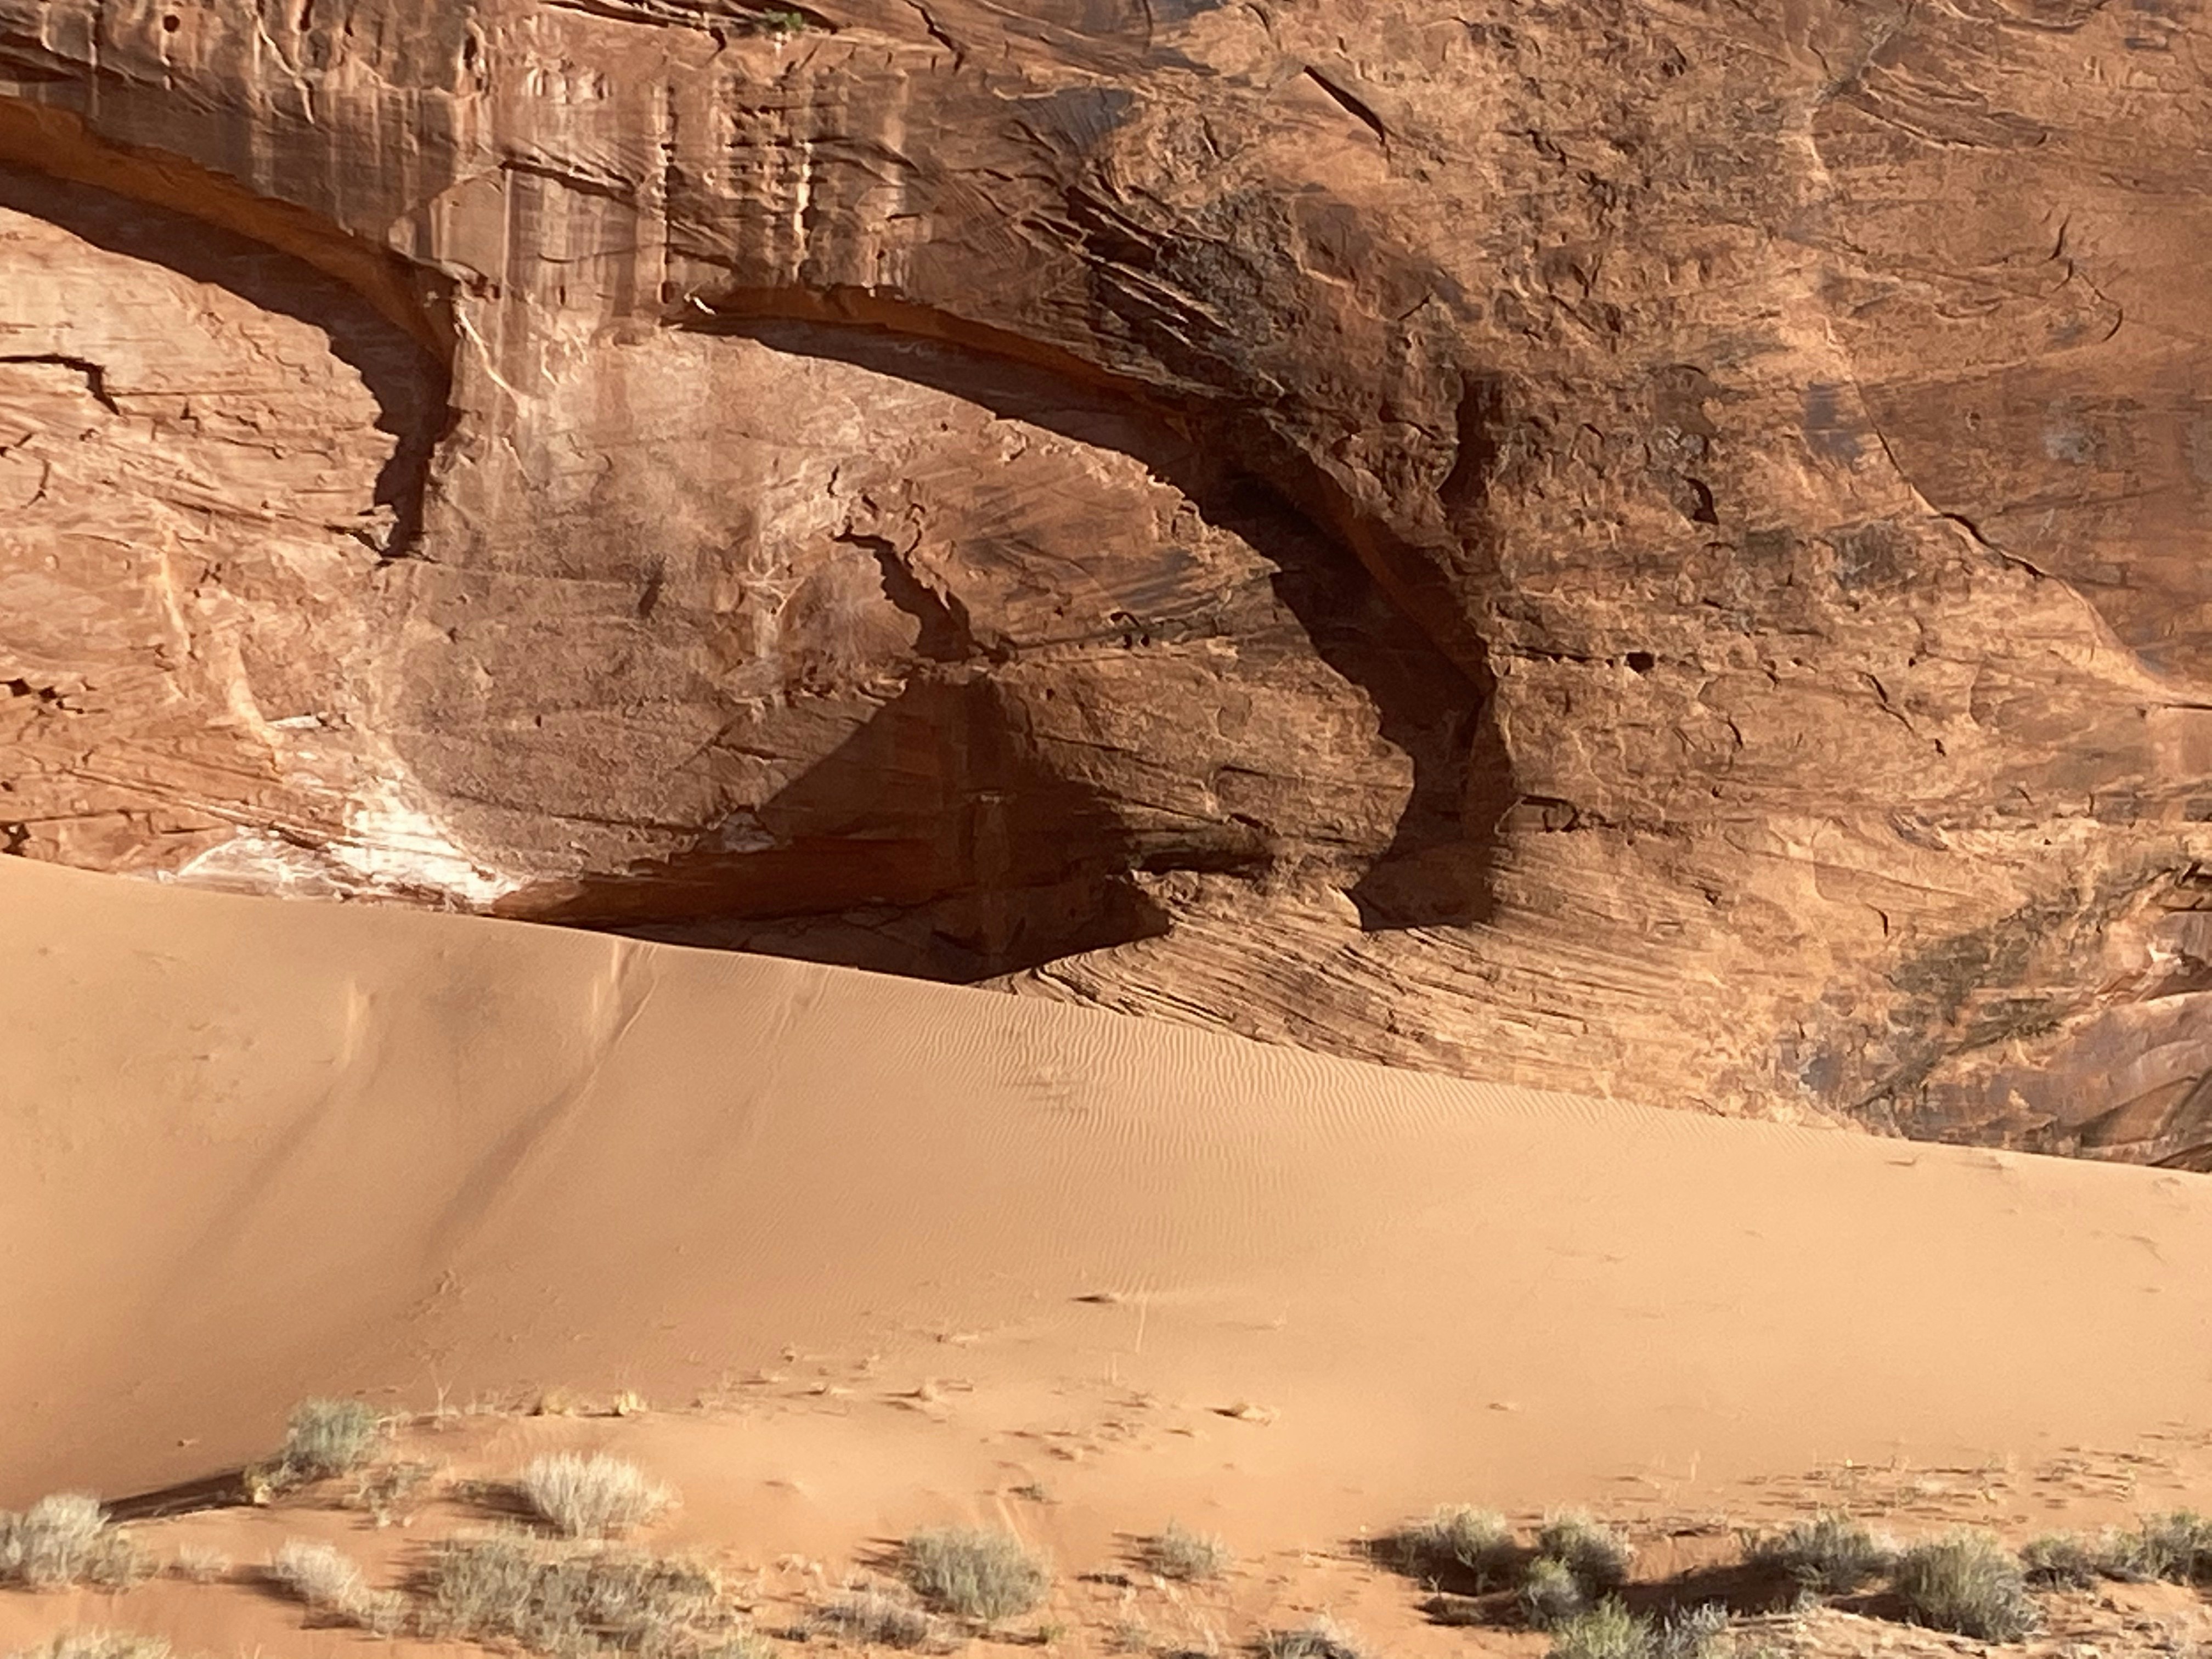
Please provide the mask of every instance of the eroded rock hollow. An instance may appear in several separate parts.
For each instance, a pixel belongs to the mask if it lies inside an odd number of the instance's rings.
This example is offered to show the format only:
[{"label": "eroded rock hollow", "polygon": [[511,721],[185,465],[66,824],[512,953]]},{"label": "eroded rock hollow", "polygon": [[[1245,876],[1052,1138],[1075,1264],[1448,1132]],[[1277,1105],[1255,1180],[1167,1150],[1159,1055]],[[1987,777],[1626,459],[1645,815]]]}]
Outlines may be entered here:
[{"label": "eroded rock hollow", "polygon": [[2212,237],[2204,20],[2156,0],[1597,1],[821,0],[800,11],[706,0],[0,0],[0,823],[16,854],[261,890],[435,903],[996,984],[1394,1062],[1667,1103],[2108,1157],[2195,1161],[2212,1135],[2212,428],[2203,269]]}]

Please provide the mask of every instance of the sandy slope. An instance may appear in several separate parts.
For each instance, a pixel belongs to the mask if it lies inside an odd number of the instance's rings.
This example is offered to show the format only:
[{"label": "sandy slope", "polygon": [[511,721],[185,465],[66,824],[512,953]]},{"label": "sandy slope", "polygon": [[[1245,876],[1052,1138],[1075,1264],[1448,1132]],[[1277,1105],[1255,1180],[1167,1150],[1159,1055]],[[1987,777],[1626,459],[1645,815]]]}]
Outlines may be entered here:
[{"label": "sandy slope", "polygon": [[[1141,1492],[1143,1514],[1222,1515],[1252,1547],[1313,1540],[1471,1492],[1510,1508],[1637,1489],[1685,1503],[1744,1477],[1839,1459],[2036,1460],[2208,1424],[2212,1187],[2199,1178],[1700,1119],[1410,1075],[1038,1003],[838,970],[414,913],[226,899],[0,860],[0,1504],[65,1484],[117,1494],[221,1468],[266,1449],[295,1397],[349,1389],[408,1405],[549,1385],[734,1401],[762,1425],[696,1486],[692,1516],[783,1530],[802,1549],[988,1507],[1025,1470],[1069,1491]],[[680,1419],[652,1418],[634,1432],[653,1462],[697,1466]]]}]

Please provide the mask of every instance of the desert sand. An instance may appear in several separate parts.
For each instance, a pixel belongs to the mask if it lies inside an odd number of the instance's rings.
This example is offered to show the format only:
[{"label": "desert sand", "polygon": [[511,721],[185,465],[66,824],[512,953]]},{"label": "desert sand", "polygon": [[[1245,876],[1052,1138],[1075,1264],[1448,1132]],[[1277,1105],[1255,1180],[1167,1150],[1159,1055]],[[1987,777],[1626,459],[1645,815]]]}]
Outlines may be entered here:
[{"label": "desert sand", "polygon": [[[2027,1472],[2073,1456],[2187,1446],[2207,1430],[2212,1189],[2199,1177],[1653,1111],[1393,1071],[1097,1012],[835,969],[386,908],[307,906],[169,889],[0,860],[3,1209],[0,1209],[0,1505],[65,1486],[113,1498],[227,1469],[268,1449],[299,1396],[357,1393],[392,1411],[634,1392],[661,1410],[608,1427],[687,1487],[686,1526],[833,1556],[925,1520],[996,1516],[1012,1486],[1049,1486],[1057,1544],[1078,1557],[1148,1517],[1201,1516],[1254,1550],[1326,1542],[1448,1500],[1724,1506],[1758,1481],[1855,1465]],[[707,1447],[717,1412],[750,1425]]]}]

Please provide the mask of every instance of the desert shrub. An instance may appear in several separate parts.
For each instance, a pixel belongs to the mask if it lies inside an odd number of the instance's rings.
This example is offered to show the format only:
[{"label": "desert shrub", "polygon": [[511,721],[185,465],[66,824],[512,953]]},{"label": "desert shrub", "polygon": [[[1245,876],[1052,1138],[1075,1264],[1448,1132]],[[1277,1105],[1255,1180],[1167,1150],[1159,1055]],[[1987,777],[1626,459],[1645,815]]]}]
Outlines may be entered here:
[{"label": "desert shrub", "polygon": [[1563,1619],[1552,1627],[1551,1659],[1650,1659],[1654,1646],[1653,1631],[1648,1621],[1630,1612],[1620,1599],[1609,1596],[1596,1605]]},{"label": "desert shrub", "polygon": [[1553,1625],[1548,1659],[1717,1659],[1724,1651],[1729,1624],[1726,1609],[1711,1602],[1672,1616],[1656,1626],[1649,1617],[1631,1612],[1620,1598],[1611,1596]]},{"label": "desert shrub", "polygon": [[345,1507],[368,1511],[376,1527],[382,1528],[413,1514],[423,1500],[435,1473],[431,1465],[418,1462],[403,1461],[379,1464],[360,1470],[344,1501]]},{"label": "desert shrub", "polygon": [[1752,1565],[1786,1575],[1804,1589],[1820,1595],[1848,1595],[1889,1571],[1895,1552],[1861,1524],[1839,1513],[1824,1512],[1809,1522],[1798,1522],[1781,1533],[1758,1536],[1745,1548],[1745,1558]]},{"label": "desert shrub", "polygon": [[9,1659],[169,1659],[171,1646],[164,1638],[142,1634],[93,1630],[61,1632],[38,1647],[18,1650]]},{"label": "desert shrub", "polygon": [[828,1632],[860,1644],[916,1650],[930,1644],[935,1632],[933,1622],[924,1611],[878,1589],[854,1586],[837,1595],[818,1610],[814,1621]]},{"label": "desert shrub", "polygon": [[280,1547],[266,1568],[268,1577],[314,1613],[331,1621],[348,1623],[386,1635],[396,1631],[404,1618],[404,1599],[394,1593],[377,1591],[368,1587],[357,1565],[328,1543],[292,1539]]},{"label": "desert shrub", "polygon": [[16,1584],[33,1589],[54,1589],[81,1583],[112,1589],[125,1587],[143,1576],[147,1569],[134,1545],[108,1524],[99,1500],[85,1494],[63,1493],[41,1498],[21,1514],[0,1512],[0,1584]]},{"label": "desert shrub", "polygon": [[1898,1558],[1892,1576],[1893,1587],[1912,1621],[1988,1641],[2010,1641],[2026,1634],[2035,1624],[2035,1608],[2026,1593],[2020,1565],[2012,1555],[1987,1534],[1963,1531],[1906,1548]]},{"label": "desert shrub", "polygon": [[177,1577],[195,1583],[208,1584],[224,1579],[229,1575],[232,1565],[230,1558],[222,1552],[204,1546],[185,1545],[179,1547],[170,1565],[170,1571]]},{"label": "desert shrub", "polygon": [[908,1538],[902,1549],[902,1565],[909,1583],[927,1600],[961,1617],[988,1622],[1028,1612],[1042,1601],[1051,1582],[1048,1566],[1009,1533],[990,1530],[949,1528],[924,1530]]},{"label": "desert shrub", "polygon": [[1403,1570],[1431,1576],[1455,1567],[1472,1576],[1480,1589],[1503,1579],[1518,1557],[1511,1528],[1500,1515],[1467,1505],[1440,1506],[1426,1520],[1401,1530],[1389,1541]]},{"label": "desert shrub", "polygon": [[289,1416],[286,1438],[270,1472],[280,1484],[296,1484],[349,1474],[369,1460],[383,1433],[377,1414],[366,1403],[356,1400],[316,1398],[301,1401]]},{"label": "desert shrub", "polygon": [[434,1633],[477,1641],[504,1640],[557,1659],[583,1659],[605,1649],[690,1658],[732,1638],[734,1629],[714,1577],[689,1563],[603,1547],[568,1550],[523,1536],[496,1535],[441,1540],[431,1547],[415,1587],[422,1601],[423,1622]]},{"label": "desert shrub", "polygon": [[1726,1607],[1717,1602],[1706,1602],[1668,1616],[1656,1629],[1651,1650],[1653,1659],[1715,1659],[1728,1650],[1729,1617]]},{"label": "desert shrub", "polygon": [[1190,1532],[1172,1522],[1158,1534],[1146,1540],[1142,1554],[1145,1563],[1153,1572],[1168,1578],[1188,1582],[1210,1580],[1224,1575],[1233,1559],[1224,1542],[1217,1536]]},{"label": "desert shrub", "polygon": [[1587,1594],[1614,1589],[1626,1581],[1634,1551],[1620,1535],[1577,1511],[1548,1517],[1537,1536],[1537,1554],[1561,1562]]},{"label": "desert shrub", "polygon": [[1263,1659],[1367,1659],[1362,1646],[1352,1632],[1326,1615],[1294,1630],[1269,1632],[1255,1644]]},{"label": "desert shrub", "polygon": [[2116,1540],[2108,1540],[2101,1547],[2076,1534],[2046,1534],[2030,1540],[2020,1552],[2025,1577],[2030,1583],[2084,1589],[2098,1583]]},{"label": "desert shrub", "polygon": [[2123,1579],[2158,1580],[2185,1583],[2212,1580],[2212,1521],[2189,1510],[2176,1510],[2162,1515],[2144,1517],[2134,1529],[2114,1534],[2106,1540],[2100,1564],[2103,1571]]},{"label": "desert shrub", "polygon": [[1588,1610],[1589,1597],[1583,1585],[1564,1561],[1546,1554],[1532,1562],[1524,1576],[1520,1590],[1521,1606],[1529,1624],[1539,1629],[1550,1629]]},{"label": "desert shrub", "polygon": [[557,1453],[533,1460],[517,1480],[516,1489],[531,1510],[566,1536],[582,1538],[613,1536],[643,1524],[667,1510],[676,1501],[671,1490],[655,1483],[634,1464],[601,1454]]},{"label": "desert shrub", "polygon": [[268,1578],[313,1610],[332,1611],[364,1594],[368,1587],[357,1565],[327,1543],[291,1539],[283,1545],[272,1558],[268,1567]]}]

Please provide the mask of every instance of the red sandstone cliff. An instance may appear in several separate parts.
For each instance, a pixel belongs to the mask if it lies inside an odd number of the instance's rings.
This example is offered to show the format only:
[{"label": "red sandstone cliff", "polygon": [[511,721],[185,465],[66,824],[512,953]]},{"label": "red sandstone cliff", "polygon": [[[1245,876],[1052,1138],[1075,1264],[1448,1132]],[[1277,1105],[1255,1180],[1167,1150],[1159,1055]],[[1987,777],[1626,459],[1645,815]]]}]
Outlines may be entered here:
[{"label": "red sandstone cliff", "polygon": [[2152,0],[1480,1],[824,0],[802,13],[689,0],[0,0],[0,823],[19,854],[283,892],[386,895],[1007,984],[1402,1063],[1734,1111],[1814,1114],[1949,1138],[2160,1158],[2212,1139],[2212,430],[2203,265],[2212,245],[2212,40],[2197,10]]}]

